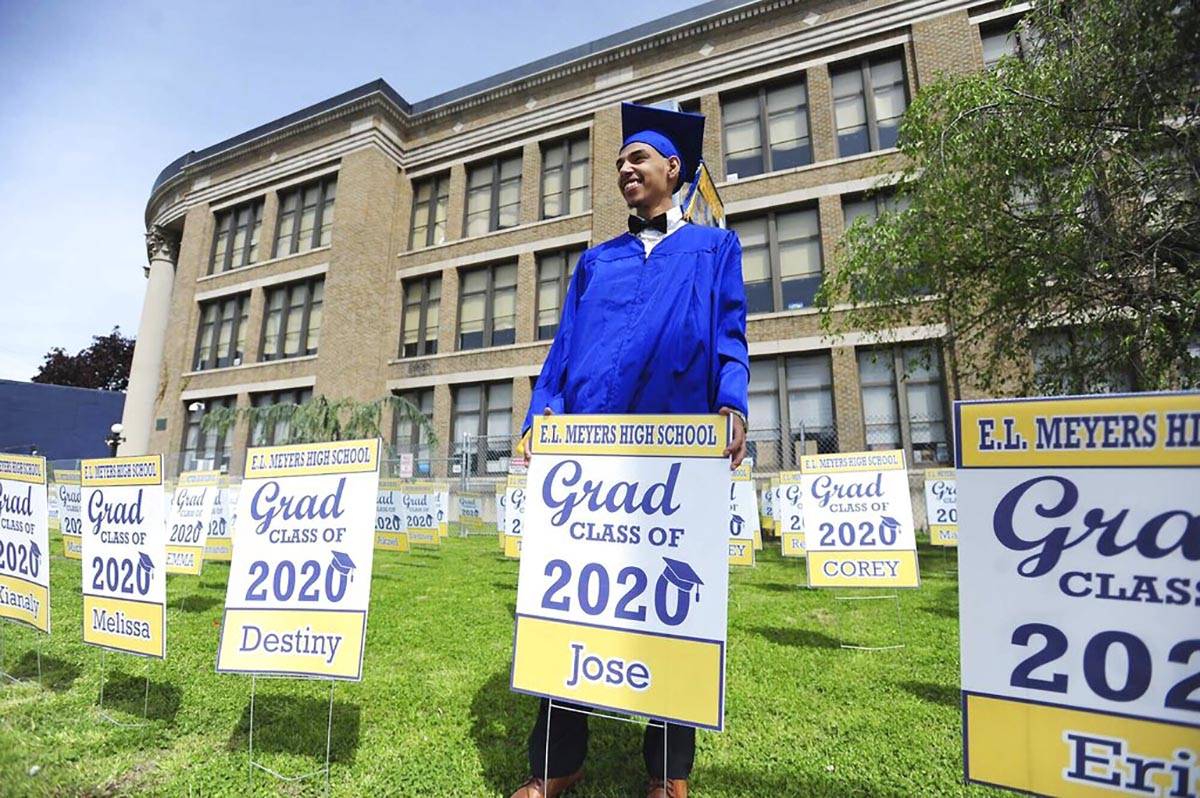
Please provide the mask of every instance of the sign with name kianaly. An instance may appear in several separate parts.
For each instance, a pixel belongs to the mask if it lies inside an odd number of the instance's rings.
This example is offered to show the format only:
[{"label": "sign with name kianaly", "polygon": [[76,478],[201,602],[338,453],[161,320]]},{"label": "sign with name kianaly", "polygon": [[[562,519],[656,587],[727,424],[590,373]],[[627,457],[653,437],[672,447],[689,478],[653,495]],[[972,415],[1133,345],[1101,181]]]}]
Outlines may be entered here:
[{"label": "sign with name kianaly", "polygon": [[254,448],[248,451],[234,534],[234,546],[216,667],[219,672],[287,675],[360,681],[371,580],[379,465],[379,439]]},{"label": "sign with name kianaly", "polygon": [[752,473],[753,461],[747,458],[733,471],[730,490],[729,565],[750,566],[754,565],[755,537],[759,530],[758,510]]},{"label": "sign with name kianaly", "polygon": [[1184,798],[1200,794],[1200,429],[1200,392],[955,403],[960,535],[958,547],[964,762],[966,779],[1035,794],[1077,796],[1145,795]]},{"label": "sign with name kianaly", "polygon": [[166,657],[166,514],[161,455],[82,460],[81,466],[82,544],[83,639],[85,643],[119,651],[161,658]]},{"label": "sign with name kianaly", "polygon": [[527,501],[526,493],[527,473],[510,473],[507,479],[505,505],[504,530],[505,534],[504,553],[506,557],[517,558],[521,557],[522,534],[524,530]]},{"label": "sign with name kianaly", "polygon": [[955,469],[929,469],[924,472],[924,495],[926,506],[927,523],[930,534],[930,544],[938,546],[956,546],[958,539],[958,520],[956,474]]},{"label": "sign with name kianaly", "polygon": [[408,540],[403,502],[403,481],[398,479],[382,479],[379,483],[376,508],[375,525],[375,547],[386,550],[402,552],[409,551]]},{"label": "sign with name kianaly", "polygon": [[198,575],[202,569],[208,533],[214,513],[221,477],[219,470],[184,472],[180,474],[170,502],[167,521],[167,573]]},{"label": "sign with name kianaly", "polygon": [[801,496],[809,587],[856,587],[917,588],[920,581],[907,471],[902,449],[835,454],[806,455],[801,458]]},{"label": "sign with name kianaly", "polygon": [[44,457],[14,454],[0,454],[0,617],[28,625],[47,633],[50,629],[49,571],[50,567],[48,496],[47,491],[47,464]]},{"label": "sign with name kianaly", "polygon": [[226,479],[222,479],[218,487],[204,547],[205,560],[229,562],[232,558],[232,530],[236,515],[237,501],[240,489],[240,483],[232,484]]},{"label": "sign with name kianaly", "polygon": [[64,556],[70,559],[82,560],[82,524],[80,498],[80,472],[76,470],[54,470],[54,488],[59,504],[59,527],[63,544]]},{"label": "sign with name kianaly", "polygon": [[712,729],[722,729],[728,576],[727,543],[731,473],[727,456],[728,422],[725,416],[535,416],[527,487],[511,686],[516,691]]},{"label": "sign with name kianaly", "polygon": [[401,500],[409,545],[440,545],[441,531],[444,516],[439,495],[441,487],[434,482],[409,482],[404,485]]},{"label": "sign with name kianaly", "polygon": [[802,503],[801,473],[796,471],[781,472],[778,479],[779,483],[776,493],[776,508],[778,515],[778,532],[781,542],[781,552],[784,557],[802,558],[806,556],[804,522]]}]

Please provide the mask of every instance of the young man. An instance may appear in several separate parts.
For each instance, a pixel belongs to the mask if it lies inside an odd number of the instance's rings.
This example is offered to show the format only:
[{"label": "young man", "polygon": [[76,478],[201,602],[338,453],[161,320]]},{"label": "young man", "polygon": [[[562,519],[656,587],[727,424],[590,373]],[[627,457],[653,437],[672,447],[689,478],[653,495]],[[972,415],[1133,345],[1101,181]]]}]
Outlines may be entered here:
[{"label": "young man", "polygon": [[[623,144],[616,161],[618,188],[631,211],[629,232],[585,251],[578,261],[564,304],[559,328],[533,393],[521,448],[526,450],[533,413],[720,413],[732,417],[732,441],[726,452],[735,468],[744,457],[749,371],[740,245],[733,232],[685,223],[672,195],[693,178],[700,161],[704,116],[629,104],[622,105]],[[588,737],[587,715],[556,701],[547,739],[548,702],[543,699],[529,742],[530,777],[512,798],[555,798],[581,779]],[[695,728],[667,723],[666,751],[661,723],[647,726],[643,745],[651,798],[685,798],[695,751]],[[664,754],[667,762],[667,783],[662,780]]]}]

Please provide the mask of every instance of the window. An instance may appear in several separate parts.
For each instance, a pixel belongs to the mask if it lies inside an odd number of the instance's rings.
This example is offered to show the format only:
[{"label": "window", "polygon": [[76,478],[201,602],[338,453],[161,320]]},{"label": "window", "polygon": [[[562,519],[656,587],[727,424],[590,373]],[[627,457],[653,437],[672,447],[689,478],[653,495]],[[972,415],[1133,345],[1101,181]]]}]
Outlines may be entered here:
[{"label": "window", "polygon": [[886,212],[900,212],[906,209],[909,204],[907,198],[897,196],[893,191],[879,191],[868,195],[860,195],[843,197],[842,203],[845,229],[849,229],[855,221],[861,218],[872,224],[882,214]]},{"label": "window", "polygon": [[802,80],[784,85],[761,87],[749,94],[740,94],[722,101],[726,173],[743,177],[790,168],[811,163],[812,157],[806,85]]},{"label": "window", "polygon": [[512,382],[496,382],[461,386],[454,389],[452,430],[456,461],[455,472],[460,473],[464,464],[470,474],[502,474],[507,472],[512,446]]},{"label": "window", "polygon": [[522,158],[520,153],[490,159],[471,166],[468,171],[466,209],[466,236],[474,236],[517,225],[519,221],[522,172]]},{"label": "window", "polygon": [[[183,450],[180,456],[180,470],[217,469],[227,472],[232,448],[233,426],[228,427],[222,435],[216,429],[204,430],[202,424],[205,415],[212,410],[220,408],[233,408],[236,404],[236,396],[226,396],[185,403],[185,422]],[[191,406],[200,405],[198,409],[192,411]]]},{"label": "window", "polygon": [[907,106],[907,91],[901,52],[864,59],[840,65],[831,72],[839,157],[844,157],[896,146],[899,122]]},{"label": "window", "polygon": [[[257,419],[251,430],[250,446],[269,446],[290,443],[291,419],[284,417],[272,419]],[[313,388],[299,388],[289,390],[252,394],[251,403],[254,408],[266,409],[274,406],[291,405],[298,406],[308,403],[313,397]]]},{"label": "window", "polygon": [[403,309],[400,357],[412,357],[422,355],[437,354],[441,285],[441,275],[427,275],[427,276],[405,280],[403,284],[404,305]]},{"label": "window", "polygon": [[544,145],[542,151],[542,219],[563,215],[581,213],[590,208],[590,157],[589,140],[586,134],[581,137],[572,138]]},{"label": "window", "polygon": [[831,358],[828,353],[816,354],[788,357],[784,360],[788,412],[793,441],[815,442],[817,453],[838,452],[838,441],[834,414]]},{"label": "window", "polygon": [[317,354],[323,311],[324,275],[268,289],[266,295],[266,310],[260,360],[271,360]]},{"label": "window", "polygon": [[212,274],[246,266],[255,263],[258,259],[258,246],[262,217],[263,199],[258,199],[215,213],[216,223],[208,273]]},{"label": "window", "polygon": [[940,350],[929,344],[918,343],[878,349],[863,349],[858,352],[859,373],[867,449],[905,449],[911,465],[945,464],[949,462],[945,405]]},{"label": "window", "polygon": [[537,329],[537,340],[551,340],[557,332],[561,315],[563,302],[571,279],[582,250],[567,250],[541,254],[538,258]]},{"label": "window", "polygon": [[755,465],[758,469],[794,468],[809,441],[817,453],[838,452],[838,440],[834,415],[831,359],[828,352],[752,360],[749,387],[749,409],[750,439],[756,439]]},{"label": "window", "polygon": [[409,248],[413,249],[440,244],[446,242],[447,232],[446,226],[449,196],[449,174],[443,174],[424,179],[414,184],[414,191]]},{"label": "window", "polygon": [[200,323],[192,370],[200,370],[240,365],[244,356],[249,302],[249,293],[244,293],[206,302],[200,304]]},{"label": "window", "polygon": [[275,257],[304,252],[330,244],[337,184],[337,175],[331,175],[321,179],[281,193],[279,215],[274,252]]},{"label": "window", "polygon": [[819,215],[816,207],[772,212],[762,216],[731,220],[729,225],[738,235],[743,251],[742,261],[748,313],[758,313],[811,307],[821,283],[822,267]]},{"label": "window", "polygon": [[1035,385],[1039,394],[1054,395],[1124,393],[1134,391],[1137,384],[1135,367],[1128,354],[1122,353],[1119,341],[1119,330],[1094,326],[1046,328],[1032,331],[1030,340]]},{"label": "window", "polygon": [[467,350],[515,343],[517,263],[508,263],[462,272],[460,286],[459,325],[459,350]]},{"label": "window", "polygon": [[1002,57],[1025,58],[1029,45],[1029,31],[1019,24],[1021,18],[1014,16],[980,28],[984,66],[989,70],[995,67]]},{"label": "window", "polygon": [[[431,445],[429,429],[399,412],[393,412],[393,447],[397,453],[414,453],[414,472],[425,476],[430,473]],[[425,389],[417,391],[399,394],[402,398],[406,399],[419,409],[423,416],[432,424],[434,404],[434,389]]]}]

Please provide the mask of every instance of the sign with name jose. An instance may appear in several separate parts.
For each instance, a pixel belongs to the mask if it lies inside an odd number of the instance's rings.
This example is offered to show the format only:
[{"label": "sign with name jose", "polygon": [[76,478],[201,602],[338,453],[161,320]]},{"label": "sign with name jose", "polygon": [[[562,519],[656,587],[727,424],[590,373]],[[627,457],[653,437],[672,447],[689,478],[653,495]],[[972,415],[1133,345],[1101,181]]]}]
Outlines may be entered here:
[{"label": "sign with name jose", "polygon": [[171,499],[167,522],[167,572],[194,575],[201,574],[209,529],[214,512],[221,476],[219,470],[181,472]]},{"label": "sign with name jose", "polygon": [[558,416],[534,418],[517,601],[512,686],[517,691],[717,730],[723,727],[724,674],[728,573],[729,461],[723,454],[728,436],[727,418],[713,415],[645,416]]},{"label": "sign with name jose", "polygon": [[262,673],[360,681],[371,580],[379,463],[379,439],[372,439],[249,449],[233,535],[234,547],[216,668],[218,672]]},{"label": "sign with name jose", "polygon": [[81,499],[83,518],[83,642],[130,653],[161,658],[166,657],[166,555],[165,502],[161,455],[85,460],[81,462]]},{"label": "sign with name jose", "polygon": [[13,454],[0,454],[0,617],[26,624],[44,632],[50,632],[49,580],[50,556],[48,532],[47,465],[44,457]]},{"label": "sign with name jose", "polygon": [[930,544],[940,546],[956,546],[958,538],[958,520],[956,478],[955,469],[929,469],[924,472],[924,492],[927,521],[930,534]]},{"label": "sign with name jose", "polygon": [[1081,796],[1146,795],[1188,798],[1200,793],[1200,488],[1200,394],[1147,394],[1141,395],[955,403],[959,510],[960,625],[965,778],[1037,794]]},{"label": "sign with name jose", "polygon": [[801,497],[809,587],[917,588],[920,582],[907,471],[902,450],[809,455],[801,457]]}]

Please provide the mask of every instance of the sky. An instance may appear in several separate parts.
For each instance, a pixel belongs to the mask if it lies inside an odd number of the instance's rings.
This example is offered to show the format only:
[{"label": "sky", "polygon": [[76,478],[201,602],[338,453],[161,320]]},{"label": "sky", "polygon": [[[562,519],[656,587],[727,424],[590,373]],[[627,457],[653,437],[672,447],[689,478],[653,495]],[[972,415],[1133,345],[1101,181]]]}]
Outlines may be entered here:
[{"label": "sky", "polygon": [[255,0],[145,3],[0,0],[0,177],[0,379],[30,380],[53,346],[74,354],[117,325],[125,335],[135,336],[145,287],[144,209],[154,178],[173,159],[382,76],[411,103],[536,59],[698,4],[701,0],[646,0],[614,7],[591,0],[398,0],[394,2],[259,2]]}]

